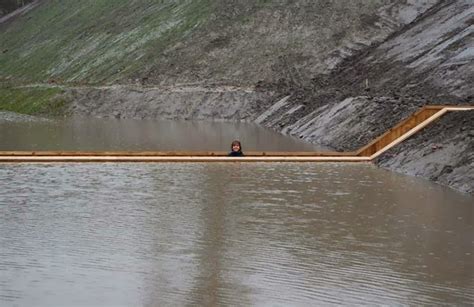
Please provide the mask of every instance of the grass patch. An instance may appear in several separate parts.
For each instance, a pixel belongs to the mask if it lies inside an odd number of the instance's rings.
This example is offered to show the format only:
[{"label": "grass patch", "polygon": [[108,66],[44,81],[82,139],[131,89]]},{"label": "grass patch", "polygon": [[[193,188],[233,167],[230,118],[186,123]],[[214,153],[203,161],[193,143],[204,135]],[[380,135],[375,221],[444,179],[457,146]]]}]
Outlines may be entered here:
[{"label": "grass patch", "polygon": [[55,88],[20,88],[0,87],[0,111],[9,111],[23,114],[34,115],[41,115],[56,116],[65,115],[65,108],[67,103],[66,99],[62,96],[63,90]]},{"label": "grass patch", "polygon": [[50,78],[65,83],[84,82],[88,84],[97,84],[124,79],[141,72],[152,63],[161,59],[161,53],[173,43],[182,40],[207,21],[213,6],[211,0],[194,0],[190,1],[158,0],[129,1],[125,0],[86,0],[82,1],[68,0],[50,0],[43,3],[26,15],[18,18],[6,25],[0,25],[0,77],[12,77],[33,82],[47,82]]}]

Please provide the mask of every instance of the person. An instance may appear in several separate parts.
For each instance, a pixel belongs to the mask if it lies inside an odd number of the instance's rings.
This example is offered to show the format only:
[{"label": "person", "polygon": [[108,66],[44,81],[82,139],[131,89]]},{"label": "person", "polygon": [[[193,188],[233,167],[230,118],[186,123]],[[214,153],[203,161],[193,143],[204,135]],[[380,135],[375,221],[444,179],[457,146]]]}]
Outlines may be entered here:
[{"label": "person", "polygon": [[230,151],[229,156],[244,156],[243,152],[242,151],[242,147],[240,141],[236,140],[234,140],[231,145],[231,153]]}]

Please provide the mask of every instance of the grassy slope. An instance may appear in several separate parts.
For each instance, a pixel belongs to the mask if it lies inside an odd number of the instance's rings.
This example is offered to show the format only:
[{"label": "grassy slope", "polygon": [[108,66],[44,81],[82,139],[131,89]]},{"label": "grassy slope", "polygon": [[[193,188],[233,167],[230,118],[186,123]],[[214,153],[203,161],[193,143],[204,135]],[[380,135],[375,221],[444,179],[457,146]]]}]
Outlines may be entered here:
[{"label": "grassy slope", "polygon": [[[377,17],[379,9],[392,0],[356,0],[348,2],[341,0],[328,1],[256,0],[223,1],[217,0],[100,0],[43,0],[41,4],[24,16],[0,25],[0,87],[4,87],[0,94],[8,92],[10,99],[14,96],[6,86],[51,82],[70,85],[127,83],[138,81],[153,84],[167,84],[202,82],[206,84],[220,83],[249,86],[261,81],[290,80],[294,83],[302,84],[329,67],[330,63],[383,38],[394,30],[395,26],[386,24]],[[8,104],[10,108],[16,104],[6,101],[4,96],[0,109]],[[55,93],[47,103],[53,103],[57,98]]]},{"label": "grassy slope", "polygon": [[45,82],[52,78],[61,83],[112,83],[147,77],[151,83],[165,83],[231,80],[228,82],[254,84],[257,80],[296,76],[302,80],[328,66],[324,62],[332,52],[337,52],[338,48],[361,48],[360,44],[368,45],[374,37],[382,38],[390,29],[375,24],[377,18],[368,23],[362,16],[373,16],[381,6],[388,4],[390,0],[319,1],[255,0],[224,1],[216,0],[142,0],[138,1],[122,0],[43,0],[42,4],[24,16],[6,24],[0,25],[0,80],[13,79],[18,83]]},{"label": "grassy slope", "polygon": [[55,88],[14,88],[0,87],[0,111],[10,111],[25,114],[34,115],[32,114],[59,115],[63,115],[64,107],[66,102],[65,98],[61,96],[62,90]]},{"label": "grassy slope", "polygon": [[112,1],[102,0],[47,0],[30,14],[23,16],[9,24],[0,25],[0,80],[13,79],[19,83],[44,82],[51,78],[61,82],[74,82],[101,83],[106,80],[112,82],[145,68],[150,59],[159,55],[167,45],[181,40],[206,21],[212,8],[210,0],[189,0],[183,1],[163,0],[159,1],[145,0],[139,1],[117,0]]}]

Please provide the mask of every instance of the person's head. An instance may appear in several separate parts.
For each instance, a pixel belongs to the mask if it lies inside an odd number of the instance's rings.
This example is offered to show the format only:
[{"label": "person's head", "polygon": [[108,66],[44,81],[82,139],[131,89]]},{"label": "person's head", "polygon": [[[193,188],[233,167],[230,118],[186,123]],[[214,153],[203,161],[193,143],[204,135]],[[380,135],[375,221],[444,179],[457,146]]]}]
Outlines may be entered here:
[{"label": "person's head", "polygon": [[242,151],[242,147],[240,141],[236,140],[234,140],[231,145],[231,151],[236,152]]}]

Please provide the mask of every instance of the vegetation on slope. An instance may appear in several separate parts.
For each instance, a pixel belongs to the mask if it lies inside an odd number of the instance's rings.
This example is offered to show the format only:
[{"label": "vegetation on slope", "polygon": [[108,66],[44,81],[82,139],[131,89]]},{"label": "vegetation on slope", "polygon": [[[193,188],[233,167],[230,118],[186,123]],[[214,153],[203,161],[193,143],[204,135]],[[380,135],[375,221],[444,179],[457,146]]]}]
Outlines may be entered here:
[{"label": "vegetation on slope", "polygon": [[106,1],[86,0],[82,1],[66,0],[51,0],[45,2],[30,13],[6,25],[0,25],[0,40],[2,45],[0,52],[0,76],[3,80],[12,79],[25,83],[35,81],[45,82],[45,79],[56,79],[61,82],[73,82],[100,83],[106,80],[112,82],[132,73],[144,69],[151,59],[158,56],[167,45],[182,40],[206,20],[212,6],[209,0],[192,0],[181,1],[163,0],[159,1],[145,0],[140,2],[123,0]]},{"label": "vegetation on slope", "polygon": [[283,77],[296,82],[310,78],[314,73],[330,68],[344,56],[383,39],[400,25],[389,17],[381,18],[378,13],[381,8],[393,2],[389,0],[317,1],[264,0],[223,1],[211,0],[148,0],[138,1],[116,0],[44,0],[35,9],[6,24],[0,24],[0,80],[13,79],[20,83],[45,82],[52,79],[60,83],[76,83],[87,84],[136,82],[158,84],[167,84],[200,82],[211,83],[254,84],[261,80],[277,80]]},{"label": "vegetation on slope", "polygon": [[52,116],[63,115],[65,110],[66,101],[64,97],[60,95],[63,91],[57,88],[18,88],[0,87],[0,110],[32,115],[37,114],[43,114]]}]

